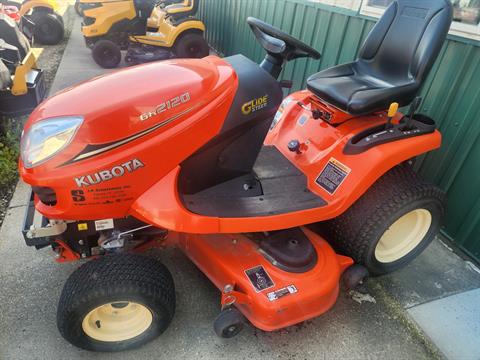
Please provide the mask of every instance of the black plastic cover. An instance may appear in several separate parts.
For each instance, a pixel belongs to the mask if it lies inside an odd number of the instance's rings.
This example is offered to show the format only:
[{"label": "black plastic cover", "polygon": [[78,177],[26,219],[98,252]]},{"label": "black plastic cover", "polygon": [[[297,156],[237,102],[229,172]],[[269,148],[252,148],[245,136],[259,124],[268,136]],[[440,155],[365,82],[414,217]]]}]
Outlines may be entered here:
[{"label": "black plastic cover", "polygon": [[285,271],[297,273],[305,272],[310,270],[317,264],[317,252],[309,239],[300,228],[292,228],[284,230],[273,232],[264,237],[260,242],[259,246],[263,253],[267,255],[266,257],[274,265]]}]

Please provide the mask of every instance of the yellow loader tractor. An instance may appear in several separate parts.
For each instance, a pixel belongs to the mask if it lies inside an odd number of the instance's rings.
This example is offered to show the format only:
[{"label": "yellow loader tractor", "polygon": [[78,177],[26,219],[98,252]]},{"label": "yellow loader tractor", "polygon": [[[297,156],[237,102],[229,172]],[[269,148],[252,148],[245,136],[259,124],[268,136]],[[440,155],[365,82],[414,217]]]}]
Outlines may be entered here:
[{"label": "yellow loader tractor", "polygon": [[92,55],[97,64],[105,68],[113,68],[118,66],[122,58],[121,50],[127,50],[124,61],[129,65],[173,58],[201,58],[209,55],[209,46],[204,38],[205,26],[202,21],[198,20],[193,17],[197,11],[199,4],[199,0],[167,1],[137,0],[80,0],[84,20],[82,30],[87,46],[92,49]]},{"label": "yellow loader tractor", "polygon": [[29,43],[25,36],[21,33],[15,22],[10,18],[4,14],[0,14],[0,115],[13,116],[26,114],[35,108],[44,98],[46,94],[46,90],[43,71],[36,68],[36,61],[35,57],[31,51]]},{"label": "yellow loader tractor", "polygon": [[29,38],[31,34],[38,43],[48,45],[53,45],[58,43],[64,39],[64,25],[62,16],[58,14],[58,4],[56,0],[0,0],[1,4],[9,6],[15,6],[18,10],[21,17],[20,26],[21,29]]}]

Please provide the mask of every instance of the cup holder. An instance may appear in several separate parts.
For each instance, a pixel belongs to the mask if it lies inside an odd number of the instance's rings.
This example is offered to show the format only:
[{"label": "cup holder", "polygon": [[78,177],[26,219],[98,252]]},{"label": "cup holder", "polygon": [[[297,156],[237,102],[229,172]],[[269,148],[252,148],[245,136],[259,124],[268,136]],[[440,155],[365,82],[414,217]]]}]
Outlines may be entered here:
[{"label": "cup holder", "polygon": [[406,131],[414,129],[419,129],[425,131],[432,131],[436,128],[436,124],[434,120],[430,117],[426,115],[422,114],[415,114],[413,117],[412,126],[408,129],[406,125],[407,125],[409,121],[409,119],[406,115],[402,120],[400,126],[400,130],[402,131]]},{"label": "cup holder", "polygon": [[415,114],[413,117],[413,119],[426,125],[431,126],[435,126],[436,124],[434,120],[428,116],[427,115],[419,114]]}]

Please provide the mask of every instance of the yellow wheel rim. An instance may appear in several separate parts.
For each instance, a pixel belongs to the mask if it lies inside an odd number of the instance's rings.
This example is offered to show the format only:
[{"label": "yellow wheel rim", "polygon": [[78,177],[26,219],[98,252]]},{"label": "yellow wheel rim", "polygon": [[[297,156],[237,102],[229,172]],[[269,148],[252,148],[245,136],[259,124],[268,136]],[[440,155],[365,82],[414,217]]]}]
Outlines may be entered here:
[{"label": "yellow wheel rim", "polygon": [[153,319],[151,311],[143,305],[137,303],[125,301],[119,301],[106,304],[98,307],[89,312],[85,317],[82,323],[83,331],[90,337],[98,341],[111,342],[116,342],[125,341],[136,337],[142,334],[151,326]]},{"label": "yellow wheel rim", "polygon": [[377,245],[375,251],[375,256],[378,261],[382,263],[391,263],[404,257],[416,248],[421,242],[428,232],[432,223],[432,215],[427,209],[416,209],[404,215],[391,225],[383,235]]}]

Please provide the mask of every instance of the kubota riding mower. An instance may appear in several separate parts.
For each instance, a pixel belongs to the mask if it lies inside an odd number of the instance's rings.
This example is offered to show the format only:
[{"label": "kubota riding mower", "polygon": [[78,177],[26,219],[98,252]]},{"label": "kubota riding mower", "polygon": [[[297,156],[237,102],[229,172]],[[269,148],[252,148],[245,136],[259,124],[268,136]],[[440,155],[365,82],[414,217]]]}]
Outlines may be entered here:
[{"label": "kubota riding mower", "polygon": [[5,5],[18,7],[19,11],[19,15],[21,16],[20,25],[21,30],[30,37],[30,33],[38,43],[48,45],[53,45],[58,43],[64,38],[64,27],[63,18],[57,13],[58,5],[56,0],[25,0],[21,1],[7,0],[0,0],[0,3]]},{"label": "kubota riding mower", "polygon": [[[246,320],[262,330],[272,331],[318,316],[332,307],[337,299],[342,273],[345,284],[353,288],[368,274],[381,275],[401,268],[422,252],[437,234],[444,211],[444,193],[419,178],[409,164],[409,160],[441,146],[441,136],[432,119],[416,113],[418,92],[439,53],[452,20],[452,6],[448,0],[395,0],[372,30],[355,61],[319,72],[308,79],[308,90],[296,92],[283,99],[282,87],[292,83],[277,80],[286,62],[299,58],[321,58],[316,50],[280,30],[252,17],[246,20],[267,54],[260,66],[242,55],[158,62],[116,72],[63,91],[42,103],[26,122],[21,148],[20,174],[33,191],[24,226],[26,244],[39,248],[51,246],[61,262],[92,258],[68,278],[60,299],[57,316],[58,328],[66,340],[82,348],[100,351],[116,351],[136,347],[160,335],[171,322],[175,308],[175,292],[171,274],[160,262],[138,254],[148,248],[177,245],[221,291],[221,311],[213,326],[217,334],[225,338],[237,335]],[[396,111],[398,106],[413,104],[407,116]]]},{"label": "kubota riding mower", "polygon": [[206,27],[202,22],[192,17],[197,11],[199,0],[186,0],[166,6],[167,2],[132,0],[115,1],[103,0],[80,0],[83,5],[84,23],[82,30],[87,44],[92,50],[92,55],[97,64],[105,68],[114,68],[118,66],[121,60],[121,50],[128,50],[125,59],[127,64],[132,65],[177,57],[182,58],[201,58],[209,55],[209,46],[203,36]]},{"label": "kubota riding mower", "polygon": [[42,101],[46,94],[46,89],[42,70],[36,69],[36,60],[34,55],[30,50],[30,46],[28,41],[18,28],[14,20],[8,16],[0,13],[0,115],[6,115],[10,116],[26,114],[32,110]]}]

